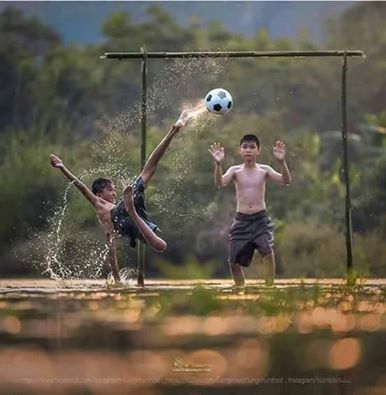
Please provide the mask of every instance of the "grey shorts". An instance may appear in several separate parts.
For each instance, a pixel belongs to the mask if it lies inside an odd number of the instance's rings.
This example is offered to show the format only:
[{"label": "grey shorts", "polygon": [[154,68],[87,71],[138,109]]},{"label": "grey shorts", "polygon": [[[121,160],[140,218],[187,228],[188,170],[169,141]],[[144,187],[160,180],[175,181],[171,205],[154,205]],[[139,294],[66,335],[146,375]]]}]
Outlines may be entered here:
[{"label": "grey shorts", "polygon": [[273,251],[274,238],[273,233],[273,224],[270,218],[267,214],[266,209],[254,214],[246,214],[237,212],[231,227],[229,236],[230,242],[229,259],[229,263],[237,263],[243,266],[249,266],[253,257],[255,248],[263,257],[272,253]]}]

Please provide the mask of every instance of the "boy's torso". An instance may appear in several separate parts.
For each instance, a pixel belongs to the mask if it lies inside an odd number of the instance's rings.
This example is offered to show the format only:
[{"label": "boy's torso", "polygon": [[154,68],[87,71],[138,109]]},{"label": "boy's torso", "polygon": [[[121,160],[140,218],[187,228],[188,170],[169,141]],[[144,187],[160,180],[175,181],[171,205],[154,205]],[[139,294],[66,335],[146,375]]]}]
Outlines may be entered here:
[{"label": "boy's torso", "polygon": [[237,206],[236,212],[248,214],[253,214],[266,209],[265,200],[265,186],[267,175],[267,169],[266,165],[258,164],[254,167],[245,167],[243,163],[242,165],[237,166],[234,175],[234,181],[236,190]]},{"label": "boy's torso", "polygon": [[[103,231],[106,235],[117,231],[116,227],[114,224],[112,216],[116,217],[117,215],[124,216],[128,216],[125,211],[123,201],[122,199],[115,203],[110,202],[100,198],[98,203],[95,207],[96,215],[99,223]],[[145,211],[143,196],[145,185],[141,177],[137,177],[134,183],[134,194],[133,199],[136,210],[139,215],[143,218],[147,219],[147,215]]]},{"label": "boy's torso", "polygon": [[111,211],[116,205],[112,203],[104,201],[101,201],[95,208],[98,221],[101,227],[105,234],[111,234],[114,230],[113,221],[112,223],[111,215]]}]

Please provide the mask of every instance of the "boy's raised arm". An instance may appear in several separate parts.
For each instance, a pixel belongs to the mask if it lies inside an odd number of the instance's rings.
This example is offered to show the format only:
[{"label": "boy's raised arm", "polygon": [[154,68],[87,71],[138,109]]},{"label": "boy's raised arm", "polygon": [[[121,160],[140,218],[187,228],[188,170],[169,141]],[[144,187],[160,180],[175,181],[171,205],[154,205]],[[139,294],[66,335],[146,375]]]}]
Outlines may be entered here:
[{"label": "boy's raised arm", "polygon": [[213,143],[215,144],[211,145],[209,151],[213,158],[215,162],[215,164],[214,181],[216,186],[221,187],[223,186],[222,173],[222,168],[221,163],[225,156],[224,149],[220,144],[221,143]]},{"label": "boy's raised arm", "polygon": [[[275,144],[273,148],[273,154],[274,156],[278,161],[280,165],[281,175],[280,173],[280,178],[278,181],[285,185],[290,185],[291,181],[291,175],[285,159],[286,155],[286,146],[283,142],[279,140]],[[276,177],[271,177],[274,178]]]},{"label": "boy's raised arm", "polygon": [[98,197],[92,193],[92,191],[73,174],[72,175],[71,171],[66,168],[62,160],[57,156],[51,153],[50,157],[50,161],[52,166],[56,168],[59,168],[62,172],[70,181],[74,183],[74,184],[86,198],[89,202],[95,206],[98,202]]},{"label": "boy's raised arm", "polygon": [[232,180],[234,171],[233,167],[229,168],[223,176],[222,171],[222,167],[221,163],[225,156],[224,149],[219,143],[215,143],[210,147],[209,151],[214,159],[215,163],[214,181],[216,186],[221,187],[225,186]]}]

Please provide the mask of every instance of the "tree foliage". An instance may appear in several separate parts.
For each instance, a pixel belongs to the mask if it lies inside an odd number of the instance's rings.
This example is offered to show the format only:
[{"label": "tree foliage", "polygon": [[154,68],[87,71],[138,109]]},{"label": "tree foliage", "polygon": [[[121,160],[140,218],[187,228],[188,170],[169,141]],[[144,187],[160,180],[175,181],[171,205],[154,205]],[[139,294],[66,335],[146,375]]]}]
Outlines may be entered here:
[{"label": "tree foliage", "polygon": [[[196,123],[173,142],[147,192],[148,209],[168,240],[169,248],[162,263],[154,253],[148,253],[149,274],[169,273],[174,264],[180,277],[185,264],[195,273],[200,273],[196,264],[209,265],[201,273],[226,275],[227,232],[234,213],[234,193],[231,187],[220,191],[213,186],[213,163],[206,149],[214,141],[222,141],[226,151],[225,168],[238,162],[238,143],[242,133],[253,132],[259,135],[263,143],[261,161],[273,165],[271,147],[276,139],[287,141],[288,159],[295,180],[289,189],[268,185],[267,204],[276,224],[279,264],[282,275],[312,276],[339,275],[344,272],[344,188],[341,166],[340,105],[340,59],[185,59],[172,61],[156,60],[149,62],[148,119],[148,152],[154,148],[186,102],[192,103],[216,86],[225,86],[235,97],[235,109],[224,118],[207,117]],[[139,50],[144,44],[149,51],[212,50],[277,50],[320,49],[304,32],[297,40],[272,39],[265,29],[259,29],[253,37],[227,32],[221,23],[211,23],[206,29],[198,28],[200,22],[194,19],[189,26],[181,26],[159,7],[149,7],[146,21],[137,23],[124,13],[115,13],[107,17],[103,27],[104,42],[93,46],[64,45],[55,31],[9,7],[0,14],[0,108],[0,167],[2,220],[0,224],[0,255],[5,263],[1,273],[29,273],[31,268],[22,264],[18,252],[24,246],[30,257],[35,250],[44,262],[44,241],[50,231],[50,221],[63,200],[66,183],[48,164],[48,154],[53,151],[62,156],[71,169],[88,183],[96,176],[113,176],[119,189],[138,173],[140,137],[140,61],[100,61],[99,56],[105,51]],[[386,7],[381,3],[368,2],[355,5],[339,20],[329,22],[329,48],[363,49],[369,55],[367,60],[350,59],[349,80],[350,155],[353,192],[353,224],[355,232],[355,258],[374,275],[384,273],[367,247],[384,238],[386,189],[385,132],[385,81],[386,29],[383,22]],[[94,244],[80,242],[82,233],[99,238],[93,211],[76,191],[70,190],[64,222],[62,259],[74,262],[74,250],[91,257]],[[120,250],[120,259],[135,265],[135,255],[124,243]],[[380,247],[378,254],[385,256],[386,251]]]}]

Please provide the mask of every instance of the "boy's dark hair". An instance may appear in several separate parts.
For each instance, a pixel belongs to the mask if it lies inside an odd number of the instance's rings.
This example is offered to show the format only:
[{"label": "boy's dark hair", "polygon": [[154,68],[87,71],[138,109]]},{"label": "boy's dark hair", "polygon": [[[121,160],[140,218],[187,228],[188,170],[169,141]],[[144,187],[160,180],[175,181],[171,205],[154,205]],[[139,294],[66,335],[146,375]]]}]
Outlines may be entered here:
[{"label": "boy's dark hair", "polygon": [[250,141],[251,141],[255,142],[258,148],[260,147],[260,143],[259,139],[256,135],[252,134],[247,134],[243,136],[240,141],[240,146],[241,146],[243,142]]},{"label": "boy's dark hair", "polygon": [[112,184],[111,180],[103,178],[97,178],[92,184],[92,191],[94,194],[101,193],[103,190],[104,189]]}]

